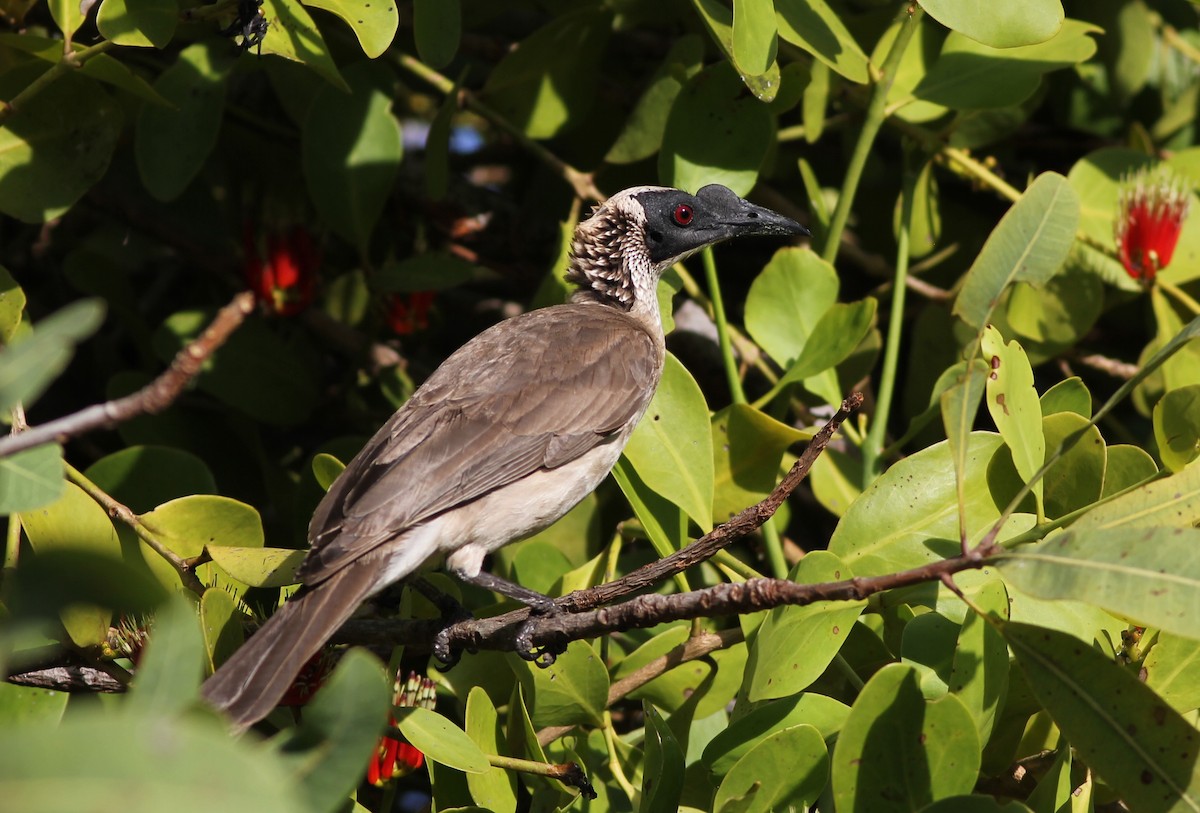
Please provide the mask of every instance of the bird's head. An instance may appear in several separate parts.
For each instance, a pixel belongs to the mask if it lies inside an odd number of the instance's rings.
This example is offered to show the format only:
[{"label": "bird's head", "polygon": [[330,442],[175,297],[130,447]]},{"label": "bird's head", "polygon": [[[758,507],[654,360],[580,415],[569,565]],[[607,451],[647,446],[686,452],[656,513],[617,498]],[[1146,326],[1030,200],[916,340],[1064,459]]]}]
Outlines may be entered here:
[{"label": "bird's head", "polygon": [[610,198],[576,228],[566,280],[581,286],[575,299],[598,300],[631,311],[639,304],[656,309],[656,290],[659,277],[668,268],[701,249],[732,238],[755,235],[808,235],[808,230],[790,218],[744,200],[723,185],[710,184],[693,195],[674,188],[645,186],[626,189]]}]

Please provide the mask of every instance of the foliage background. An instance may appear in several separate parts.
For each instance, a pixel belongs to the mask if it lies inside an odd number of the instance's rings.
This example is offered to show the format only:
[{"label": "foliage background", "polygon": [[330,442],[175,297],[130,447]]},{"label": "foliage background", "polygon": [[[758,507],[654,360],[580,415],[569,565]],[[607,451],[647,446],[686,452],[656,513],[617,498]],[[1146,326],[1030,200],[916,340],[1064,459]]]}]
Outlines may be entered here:
[{"label": "foliage background", "polygon": [[[0,683],[0,795],[17,809],[260,810],[410,809],[432,794],[434,809],[756,810],[1200,810],[1196,721],[1200,701],[1199,354],[1200,219],[1186,220],[1172,263],[1154,281],[1131,279],[1118,261],[1113,237],[1122,175],[1163,165],[1191,192],[1199,184],[1200,24],[1192,2],[1012,0],[1003,4],[875,0],[265,1],[262,47],[242,51],[221,31],[258,13],[252,5],[159,0],[0,2],[0,257],[0,408],[35,425],[148,383],[238,289],[253,287],[263,302],[169,411],[0,459],[0,508],[7,517],[0,664],[9,674],[67,662],[136,677],[127,695],[58,692]],[[233,739],[194,699],[202,675],[237,645],[246,612],[267,613],[285,593],[324,483],[408,394],[454,348],[497,319],[564,299],[565,242],[594,199],[633,184],[660,183],[691,189],[716,181],[811,225],[812,249],[740,242],[669,273],[661,293],[675,355],[647,424],[606,486],[555,527],[494,557],[494,570],[551,593],[586,587],[671,551],[768,493],[795,449],[853,386],[869,403],[764,532],[660,589],[669,594],[760,574],[814,583],[883,576],[961,558],[976,542],[983,567],[943,583],[926,576],[864,599],[672,624],[577,643],[546,673],[509,654],[481,652],[439,677],[438,713],[408,714],[398,727],[431,763],[382,794],[359,784],[386,717],[388,686],[375,659],[351,652],[300,718],[277,712],[274,737]],[[610,686],[693,637],[720,630],[727,645],[615,697]],[[553,780],[498,768],[495,756],[581,764],[600,795],[589,802]],[[170,560],[201,556],[202,600]],[[134,666],[126,646],[156,607],[149,646]],[[467,604],[487,611],[496,597],[469,592]]]}]

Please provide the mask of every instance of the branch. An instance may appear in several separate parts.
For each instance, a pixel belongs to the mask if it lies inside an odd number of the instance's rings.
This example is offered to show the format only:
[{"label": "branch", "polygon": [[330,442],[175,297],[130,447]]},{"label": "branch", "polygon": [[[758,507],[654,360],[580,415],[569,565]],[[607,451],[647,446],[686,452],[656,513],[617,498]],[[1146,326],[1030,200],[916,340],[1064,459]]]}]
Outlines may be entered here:
[{"label": "branch", "polygon": [[109,428],[144,413],[154,414],[163,411],[178,397],[187,383],[196,376],[213,352],[221,346],[254,308],[254,295],[248,291],[236,295],[231,302],[219,311],[213,321],[199,337],[180,350],[166,371],[145,387],[135,393],[106,403],[93,405],[58,419],[0,439],[0,458],[46,443],[62,442],[98,429]]}]

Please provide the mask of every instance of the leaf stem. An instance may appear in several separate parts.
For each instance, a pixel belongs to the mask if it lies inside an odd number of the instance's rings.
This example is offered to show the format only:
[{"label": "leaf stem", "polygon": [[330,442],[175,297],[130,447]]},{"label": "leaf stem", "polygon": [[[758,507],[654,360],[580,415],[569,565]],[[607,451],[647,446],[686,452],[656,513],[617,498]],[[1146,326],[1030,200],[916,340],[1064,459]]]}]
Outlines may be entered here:
[{"label": "leaf stem", "polygon": [[72,70],[80,68],[93,57],[106,51],[115,44],[110,40],[106,40],[78,51],[67,50],[61,59],[36,78],[8,102],[0,101],[0,127],[4,126],[9,119],[25,107],[39,94],[55,81]]},{"label": "leaf stem", "polygon": [[832,265],[836,260],[842,235],[861,179],[862,173],[880,128],[885,120],[887,96],[892,86],[902,57],[916,30],[922,12],[918,7],[903,23],[882,66],[882,73],[874,87],[857,143],[850,159],[843,184],[831,222],[821,257]]}]

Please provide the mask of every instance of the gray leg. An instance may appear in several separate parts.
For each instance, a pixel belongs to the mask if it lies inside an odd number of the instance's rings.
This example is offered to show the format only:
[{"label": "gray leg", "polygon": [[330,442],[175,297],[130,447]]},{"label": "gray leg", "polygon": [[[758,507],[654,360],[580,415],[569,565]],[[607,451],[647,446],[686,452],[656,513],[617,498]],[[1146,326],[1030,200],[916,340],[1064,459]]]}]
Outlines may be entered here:
[{"label": "gray leg", "polygon": [[554,615],[560,611],[552,598],[484,571],[470,577],[459,571],[452,571],[456,577],[465,582],[500,594],[530,606],[530,617],[520,626],[515,637],[516,651],[523,658],[545,668],[553,664],[559,654],[565,651],[565,647],[544,646],[539,649],[532,645],[532,634],[536,616]]}]

